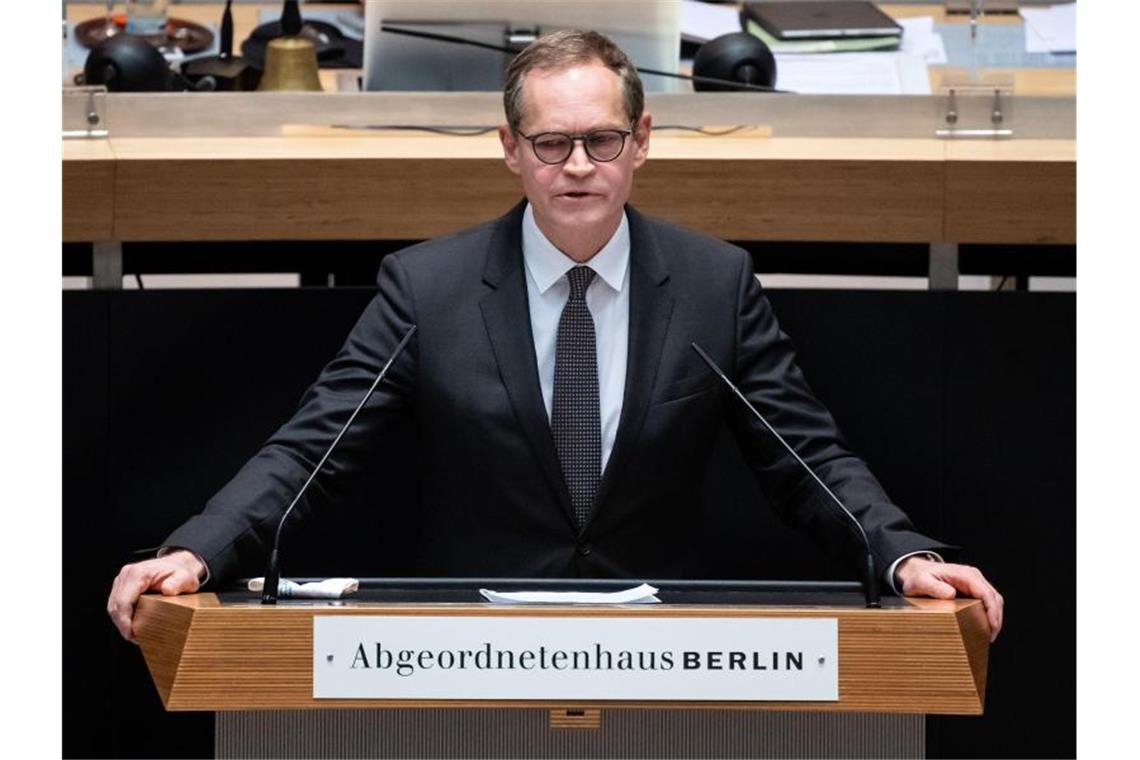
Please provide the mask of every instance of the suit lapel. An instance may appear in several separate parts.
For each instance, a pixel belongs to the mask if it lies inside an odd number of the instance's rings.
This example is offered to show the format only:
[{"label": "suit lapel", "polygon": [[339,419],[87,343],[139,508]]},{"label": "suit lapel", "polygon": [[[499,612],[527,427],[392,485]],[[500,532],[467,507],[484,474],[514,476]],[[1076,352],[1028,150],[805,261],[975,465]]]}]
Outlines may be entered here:
[{"label": "suit lapel", "polygon": [[628,205],[626,211],[629,220],[631,249],[630,268],[629,345],[623,404],[614,446],[602,477],[596,502],[586,527],[592,522],[613,490],[637,444],[649,406],[649,402],[661,358],[665,337],[674,306],[674,299],[668,286],[668,272],[655,235],[645,219]]},{"label": "suit lapel", "polygon": [[522,255],[521,230],[525,201],[518,205],[498,222],[490,243],[483,279],[493,290],[481,300],[480,305],[485,325],[495,357],[515,415],[558,502],[573,525],[574,520],[568,492],[563,479],[542,397],[529,312]]}]

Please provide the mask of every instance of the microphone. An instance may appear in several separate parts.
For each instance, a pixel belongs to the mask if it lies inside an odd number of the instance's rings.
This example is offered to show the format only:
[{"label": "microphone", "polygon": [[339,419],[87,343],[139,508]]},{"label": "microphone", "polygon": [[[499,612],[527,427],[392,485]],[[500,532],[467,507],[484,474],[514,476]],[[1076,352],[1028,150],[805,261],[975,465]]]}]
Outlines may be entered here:
[{"label": "microphone", "polygon": [[222,19],[220,31],[220,44],[219,57],[226,60],[232,56],[233,36],[232,0],[227,0]]},{"label": "microphone", "polygon": [[280,577],[279,548],[283,527],[287,518],[315,478],[343,436],[374,392],[417,329],[416,325],[412,325],[395,349],[392,355],[380,371],[370,387],[298,492],[282,516],[277,527],[271,552],[268,561],[261,601],[263,605],[276,604]]},{"label": "microphone", "polygon": [[285,0],[280,21],[282,34],[285,36],[298,36],[301,32],[303,24],[297,0]]},{"label": "microphone", "polygon": [[[715,77],[699,75],[688,75],[643,67],[634,67],[640,73],[684,80],[705,85],[714,85],[729,89],[775,93],[789,93],[789,91],[781,90],[771,87]],[[492,44],[436,32],[428,32],[392,26],[388,24],[381,24],[380,31],[406,36],[455,44],[461,44],[513,55],[519,53],[520,49]]]},{"label": "microphone", "polygon": [[706,352],[694,342],[690,346],[710,368],[763,424],[769,431],[808,473],[838,507],[843,515],[854,524],[865,545],[866,551],[865,563],[862,569],[862,583],[864,590],[867,608],[881,608],[879,587],[870,543],[862,526],[855,517],[833,492],[816,474],[774,428],[730,379],[724,373]]}]

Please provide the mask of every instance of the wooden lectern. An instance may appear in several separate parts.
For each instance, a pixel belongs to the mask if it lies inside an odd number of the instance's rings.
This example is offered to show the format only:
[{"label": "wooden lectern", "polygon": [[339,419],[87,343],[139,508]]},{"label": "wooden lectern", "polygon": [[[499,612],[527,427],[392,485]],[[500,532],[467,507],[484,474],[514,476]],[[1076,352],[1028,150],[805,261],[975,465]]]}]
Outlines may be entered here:
[{"label": "wooden lectern", "polygon": [[[476,603],[333,601],[290,602],[263,608],[252,595],[244,601],[207,593],[177,597],[143,596],[138,605],[135,634],[166,710],[217,710],[217,757],[433,757],[448,756],[543,757],[785,757],[924,756],[924,714],[981,715],[984,705],[988,651],[988,628],[981,602],[974,600],[895,600],[885,609],[825,605],[675,604],[580,607],[498,606]],[[838,625],[838,700],[834,702],[627,702],[315,699],[313,695],[313,618],[318,615],[418,615],[658,619],[708,617],[835,618]]]}]

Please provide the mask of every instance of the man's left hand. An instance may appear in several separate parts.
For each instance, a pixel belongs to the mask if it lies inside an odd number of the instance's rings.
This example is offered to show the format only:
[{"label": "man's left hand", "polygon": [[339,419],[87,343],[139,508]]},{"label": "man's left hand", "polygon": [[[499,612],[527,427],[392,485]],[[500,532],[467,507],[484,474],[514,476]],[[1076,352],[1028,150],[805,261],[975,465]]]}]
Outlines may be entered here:
[{"label": "man's left hand", "polygon": [[990,628],[990,642],[994,641],[1002,628],[1004,599],[976,567],[935,561],[919,556],[904,559],[896,569],[897,586],[904,596],[919,596],[943,599],[953,599],[960,592],[966,596],[979,599],[983,602]]}]

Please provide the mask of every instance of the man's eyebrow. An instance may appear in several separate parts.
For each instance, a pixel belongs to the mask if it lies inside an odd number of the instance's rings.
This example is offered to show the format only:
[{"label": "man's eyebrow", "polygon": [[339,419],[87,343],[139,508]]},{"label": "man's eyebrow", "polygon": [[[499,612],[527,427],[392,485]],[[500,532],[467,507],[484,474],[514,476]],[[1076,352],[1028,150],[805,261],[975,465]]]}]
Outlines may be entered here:
[{"label": "man's eyebrow", "polygon": [[568,129],[546,128],[536,129],[532,131],[524,131],[524,134],[540,134],[553,132],[563,134],[583,134],[600,131],[618,131],[631,128],[625,124],[619,126],[605,125],[592,126],[580,132],[574,132]]}]

